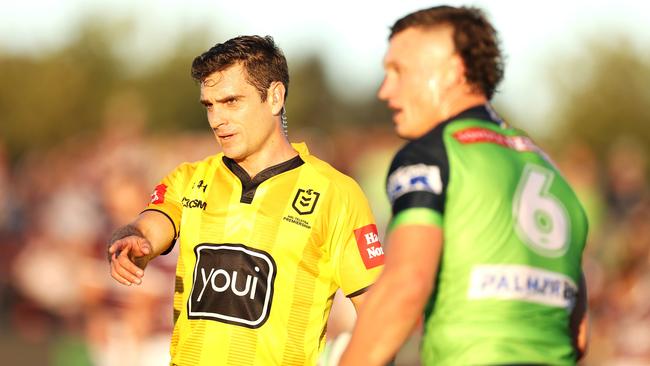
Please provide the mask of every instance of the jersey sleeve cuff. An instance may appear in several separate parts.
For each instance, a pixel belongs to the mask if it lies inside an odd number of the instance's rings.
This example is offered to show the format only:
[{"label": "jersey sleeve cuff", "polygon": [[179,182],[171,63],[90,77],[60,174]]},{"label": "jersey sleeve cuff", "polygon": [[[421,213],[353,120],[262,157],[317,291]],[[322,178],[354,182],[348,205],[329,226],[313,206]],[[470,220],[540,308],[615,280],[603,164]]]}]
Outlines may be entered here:
[{"label": "jersey sleeve cuff", "polygon": [[364,293],[370,289],[370,285],[363,288],[353,292],[345,296],[348,298],[352,298],[355,297]]},{"label": "jersey sleeve cuff", "polygon": [[402,225],[434,225],[432,226],[442,227],[442,215],[433,209],[427,208],[410,208],[401,211],[394,216],[393,217],[388,227],[388,232],[393,230]]},{"label": "jersey sleeve cuff", "polygon": [[165,212],[161,210],[153,208],[148,208],[144,210],[141,212],[153,211],[158,212],[164,215],[170,222],[173,228],[174,232],[174,236],[172,241],[167,248],[161,254],[161,255],[165,255],[169,253],[170,253],[173,248],[178,237],[178,231],[174,222],[169,215]]}]

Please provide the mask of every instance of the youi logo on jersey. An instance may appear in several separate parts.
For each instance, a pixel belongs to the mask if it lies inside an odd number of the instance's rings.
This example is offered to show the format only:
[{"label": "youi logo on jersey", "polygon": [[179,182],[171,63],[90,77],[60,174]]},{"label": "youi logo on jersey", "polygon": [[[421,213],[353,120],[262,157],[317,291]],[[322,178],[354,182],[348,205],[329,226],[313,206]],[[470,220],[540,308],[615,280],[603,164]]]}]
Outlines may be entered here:
[{"label": "youi logo on jersey", "polygon": [[188,301],[188,319],[207,319],[252,328],[258,328],[263,325],[269,316],[273,295],[274,280],[277,270],[275,262],[268,253],[239,244],[214,244],[204,243],[195,247],[196,261],[194,272],[193,286]]},{"label": "youi logo on jersey", "polygon": [[359,251],[365,266],[368,269],[384,264],[384,254],[383,249],[379,240],[377,229],[375,224],[370,224],[354,230],[355,237]]}]

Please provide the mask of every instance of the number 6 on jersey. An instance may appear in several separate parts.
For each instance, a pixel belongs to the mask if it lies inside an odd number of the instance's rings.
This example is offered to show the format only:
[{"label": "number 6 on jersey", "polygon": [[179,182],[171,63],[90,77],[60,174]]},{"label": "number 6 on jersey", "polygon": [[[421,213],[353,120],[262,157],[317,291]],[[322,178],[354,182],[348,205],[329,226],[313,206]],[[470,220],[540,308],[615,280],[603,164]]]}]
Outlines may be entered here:
[{"label": "number 6 on jersey", "polygon": [[568,248],[569,224],[568,216],[565,208],[559,200],[549,191],[554,177],[555,172],[537,165],[526,164],[516,191],[513,204],[513,213],[516,224],[516,231],[519,238],[538,254],[550,257],[556,257],[564,254]]}]

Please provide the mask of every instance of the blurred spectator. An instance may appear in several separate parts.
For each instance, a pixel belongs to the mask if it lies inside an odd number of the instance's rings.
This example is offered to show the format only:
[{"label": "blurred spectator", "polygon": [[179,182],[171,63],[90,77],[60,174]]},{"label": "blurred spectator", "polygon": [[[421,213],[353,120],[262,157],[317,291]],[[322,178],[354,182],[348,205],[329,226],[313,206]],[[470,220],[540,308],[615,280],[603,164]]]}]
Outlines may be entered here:
[{"label": "blurred spectator", "polygon": [[610,207],[613,220],[626,219],[628,214],[646,198],[649,192],[647,173],[646,169],[648,164],[647,157],[649,152],[637,141],[628,137],[623,137],[618,139],[612,147],[607,157],[607,171],[608,182],[606,196]]},{"label": "blurred spectator", "polygon": [[559,163],[563,171],[576,189],[578,195],[585,205],[590,219],[589,241],[585,252],[584,265],[589,291],[590,314],[592,326],[591,343],[584,364],[589,365],[650,365],[650,254],[650,188],[647,172],[647,153],[642,145],[629,138],[622,138],[615,142],[603,161],[598,160],[595,153],[586,145],[578,142],[565,148]]}]

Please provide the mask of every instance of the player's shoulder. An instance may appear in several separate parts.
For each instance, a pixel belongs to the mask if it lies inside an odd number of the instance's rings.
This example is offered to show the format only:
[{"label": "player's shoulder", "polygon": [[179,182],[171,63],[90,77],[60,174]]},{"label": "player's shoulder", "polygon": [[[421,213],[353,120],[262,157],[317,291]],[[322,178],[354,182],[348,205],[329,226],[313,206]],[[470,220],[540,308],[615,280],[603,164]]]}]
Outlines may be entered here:
[{"label": "player's shoulder", "polygon": [[420,138],[409,141],[400,148],[395,155],[391,165],[391,171],[405,165],[421,164],[428,164],[437,162],[446,155],[444,142],[442,137],[445,129],[450,123],[444,123],[438,125]]},{"label": "player's shoulder", "polygon": [[428,132],[416,139],[411,140],[407,143],[397,152],[390,169],[396,169],[404,165],[424,164],[446,162],[448,159],[449,141],[455,141],[464,136],[463,131],[472,136],[486,129],[500,129],[506,125],[503,121],[489,105],[481,105],[464,111],[459,114],[439,123]]}]

